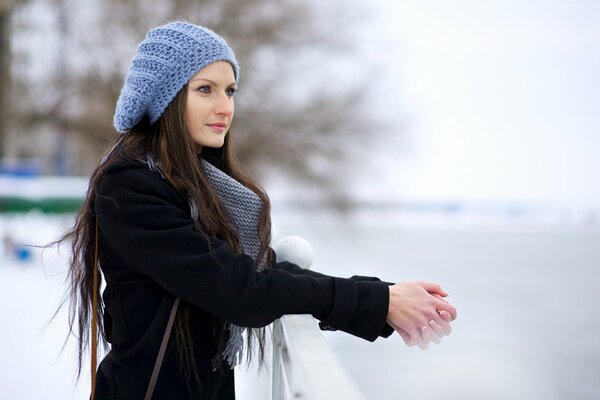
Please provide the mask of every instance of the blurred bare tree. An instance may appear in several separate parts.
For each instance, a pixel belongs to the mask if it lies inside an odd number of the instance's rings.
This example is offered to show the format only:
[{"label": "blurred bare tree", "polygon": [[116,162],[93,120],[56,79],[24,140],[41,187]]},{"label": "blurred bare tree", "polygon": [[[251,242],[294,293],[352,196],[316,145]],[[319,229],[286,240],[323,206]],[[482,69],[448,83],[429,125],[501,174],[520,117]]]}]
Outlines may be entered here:
[{"label": "blurred bare tree", "polygon": [[[53,5],[60,44],[57,64],[48,70],[45,95],[29,90],[27,102],[22,102],[15,114],[19,131],[28,132],[50,125],[70,142],[83,143],[77,148],[90,150],[74,156],[81,158],[70,169],[78,174],[88,173],[97,162],[108,141],[116,135],[112,125],[112,115],[128,64],[135,51],[135,47],[150,28],[174,19],[181,19],[207,26],[226,38],[235,52],[241,66],[240,92],[236,98],[236,117],[233,129],[237,151],[242,161],[256,176],[278,171],[332,190],[340,179],[338,174],[351,154],[365,144],[364,139],[367,128],[374,133],[374,124],[362,109],[366,84],[361,78],[346,83],[335,68],[344,63],[360,72],[361,65],[354,52],[352,32],[346,28],[356,22],[353,16],[343,12],[341,7],[328,7],[306,0],[250,0],[192,1],[176,0],[148,2],[140,0],[113,0],[77,3],[72,0],[46,0]],[[28,76],[20,76],[22,88],[32,88],[26,82]],[[35,25],[20,28],[34,30]]]},{"label": "blurred bare tree", "polygon": [[10,38],[12,16],[14,9],[19,2],[16,0],[0,0],[0,82],[3,82],[0,92],[0,156],[5,153],[4,148],[6,140],[6,132],[9,126],[8,122],[9,114],[10,84],[12,81],[11,69],[12,59],[12,54]]}]

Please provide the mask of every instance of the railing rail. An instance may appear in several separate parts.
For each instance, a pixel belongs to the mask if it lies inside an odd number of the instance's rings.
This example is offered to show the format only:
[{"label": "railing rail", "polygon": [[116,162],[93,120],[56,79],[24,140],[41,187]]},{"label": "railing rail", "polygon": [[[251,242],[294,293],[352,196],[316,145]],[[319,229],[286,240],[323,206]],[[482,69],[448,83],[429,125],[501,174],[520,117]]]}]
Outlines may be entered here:
[{"label": "railing rail", "polygon": [[287,315],[276,321],[273,326],[273,353],[272,400],[289,400],[293,399],[324,400],[340,399],[351,400],[361,400],[365,399],[349,376],[345,372],[333,353],[326,343],[323,335],[312,316],[308,315]]}]

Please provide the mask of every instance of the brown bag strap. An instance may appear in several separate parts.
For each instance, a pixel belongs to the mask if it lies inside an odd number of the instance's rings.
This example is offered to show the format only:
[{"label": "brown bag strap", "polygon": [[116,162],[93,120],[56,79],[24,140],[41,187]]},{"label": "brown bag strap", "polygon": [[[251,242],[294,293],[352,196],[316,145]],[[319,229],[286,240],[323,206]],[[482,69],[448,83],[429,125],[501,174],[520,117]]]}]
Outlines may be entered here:
[{"label": "brown bag strap", "polygon": [[[91,336],[91,400],[95,399],[96,374],[97,366],[97,348],[98,342],[97,315],[99,280],[98,258],[99,256],[99,234],[98,221],[96,216],[95,241],[95,258],[93,276],[92,316]],[[170,313],[166,329],[164,333],[157,357],[144,400],[150,400],[153,393],[164,357],[179,303],[181,298],[177,297],[175,300]]]},{"label": "brown bag strap", "polygon": [[164,357],[166,350],[167,345],[170,335],[180,300],[179,296],[175,300],[171,310],[169,318],[156,361],[154,367],[149,384],[145,397],[145,400],[150,400],[152,396],[158,377],[160,370]]}]

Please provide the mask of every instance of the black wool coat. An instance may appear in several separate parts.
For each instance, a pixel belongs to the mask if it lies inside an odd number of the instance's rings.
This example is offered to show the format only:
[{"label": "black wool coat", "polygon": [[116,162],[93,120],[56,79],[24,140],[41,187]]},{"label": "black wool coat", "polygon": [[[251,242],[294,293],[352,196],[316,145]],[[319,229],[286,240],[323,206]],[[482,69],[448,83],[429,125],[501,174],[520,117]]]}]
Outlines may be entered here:
[{"label": "black wool coat", "polygon": [[359,277],[344,279],[307,271],[287,262],[273,262],[270,269],[257,273],[252,257],[234,253],[226,243],[214,237],[209,237],[197,229],[191,217],[188,202],[156,172],[149,170],[145,165],[123,164],[113,168],[105,174],[96,194],[95,205],[100,231],[100,263],[106,282],[103,298],[105,305],[105,332],[111,344],[111,350],[101,362],[97,372],[96,399],[143,399],[150,377],[174,299],[180,297],[183,305],[190,310],[189,324],[193,340],[192,349],[198,369],[200,384],[180,367],[173,334],[170,340],[154,393],[153,399],[235,399],[233,371],[225,365],[213,371],[211,363],[217,353],[216,326],[223,320],[245,327],[263,327],[285,314],[311,314],[320,321],[321,329],[342,330],[370,341],[380,336],[388,337],[394,331],[386,323],[389,298],[388,284],[375,278]]}]

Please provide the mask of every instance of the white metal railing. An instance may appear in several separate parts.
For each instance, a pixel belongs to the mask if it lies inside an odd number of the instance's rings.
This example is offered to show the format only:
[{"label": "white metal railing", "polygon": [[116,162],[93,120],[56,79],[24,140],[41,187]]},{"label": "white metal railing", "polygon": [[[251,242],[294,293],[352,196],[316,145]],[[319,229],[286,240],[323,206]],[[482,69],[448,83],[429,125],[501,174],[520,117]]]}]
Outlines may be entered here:
[{"label": "white metal railing", "polygon": [[286,315],[273,323],[273,333],[272,400],[289,400],[293,399],[324,400],[338,399],[351,400],[365,400],[363,396],[341,366],[333,353],[326,343],[323,335],[313,317],[309,315]]}]

